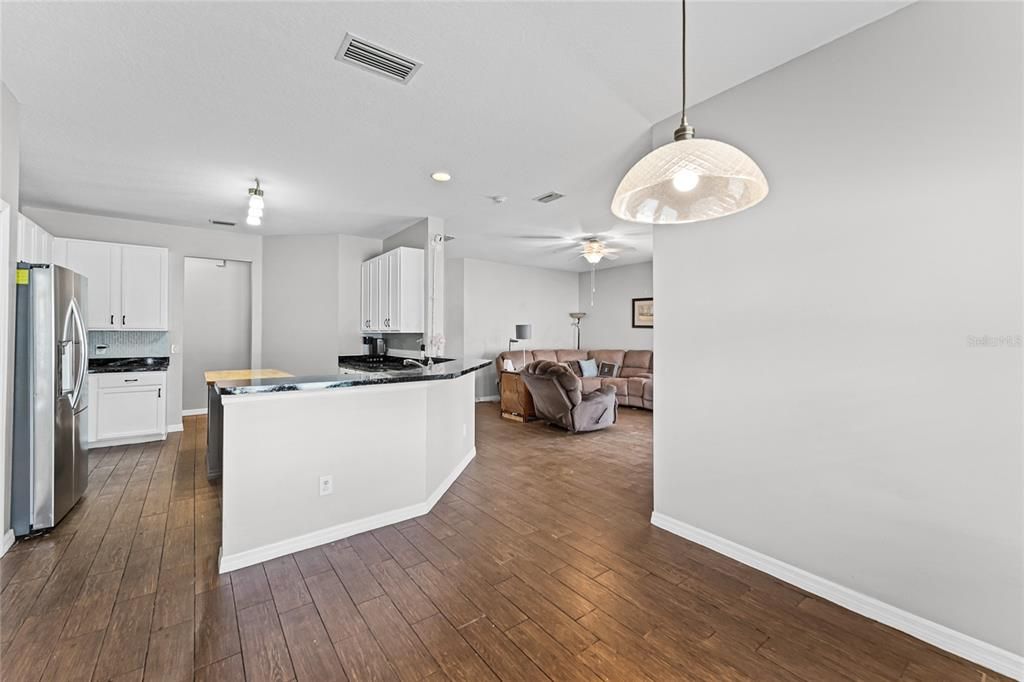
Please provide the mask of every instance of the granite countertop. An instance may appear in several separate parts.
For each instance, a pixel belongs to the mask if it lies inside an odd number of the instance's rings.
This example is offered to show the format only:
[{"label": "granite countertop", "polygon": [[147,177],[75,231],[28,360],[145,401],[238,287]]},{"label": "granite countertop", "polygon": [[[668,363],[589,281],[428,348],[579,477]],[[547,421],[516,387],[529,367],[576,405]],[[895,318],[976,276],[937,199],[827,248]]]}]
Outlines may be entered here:
[{"label": "granite countertop", "polygon": [[161,357],[100,358],[90,358],[88,362],[88,370],[89,374],[102,373],[139,372],[160,372],[167,371],[169,366],[169,356]]},{"label": "granite countertop", "polygon": [[239,369],[237,370],[211,370],[204,373],[205,380],[208,385],[228,381],[247,381],[255,379],[282,378],[289,378],[294,376],[292,374],[276,369]]},{"label": "granite countertop", "polygon": [[220,395],[244,395],[262,393],[296,391],[309,391],[361,386],[451,379],[456,378],[491,365],[493,361],[484,359],[455,359],[425,368],[411,367],[403,370],[379,371],[360,373],[339,373],[335,375],[328,375],[282,378],[256,378],[249,380],[233,380],[217,381],[215,385]]}]

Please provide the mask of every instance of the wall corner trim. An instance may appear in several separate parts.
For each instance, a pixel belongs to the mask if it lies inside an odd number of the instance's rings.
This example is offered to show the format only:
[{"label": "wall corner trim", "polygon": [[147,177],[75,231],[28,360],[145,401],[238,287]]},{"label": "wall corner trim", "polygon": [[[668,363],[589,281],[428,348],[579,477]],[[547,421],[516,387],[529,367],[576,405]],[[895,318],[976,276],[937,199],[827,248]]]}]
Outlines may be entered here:
[{"label": "wall corner trim", "polygon": [[188,409],[182,410],[182,417],[191,416],[206,415],[209,408],[197,408],[195,409]]},{"label": "wall corner trim", "polygon": [[179,432],[183,431],[183,423],[179,423],[177,424],[172,424],[167,426],[167,432]]},{"label": "wall corner trim", "polygon": [[655,526],[701,545],[864,616],[894,628],[948,652],[1018,680],[1024,680],[1024,657],[969,636],[886,603],[724,538],[655,511],[651,517],[651,523]]},{"label": "wall corner trim", "polygon": [[3,556],[14,543],[15,541],[15,537],[13,529],[9,529],[3,534],[2,544],[0,544],[0,556]]}]

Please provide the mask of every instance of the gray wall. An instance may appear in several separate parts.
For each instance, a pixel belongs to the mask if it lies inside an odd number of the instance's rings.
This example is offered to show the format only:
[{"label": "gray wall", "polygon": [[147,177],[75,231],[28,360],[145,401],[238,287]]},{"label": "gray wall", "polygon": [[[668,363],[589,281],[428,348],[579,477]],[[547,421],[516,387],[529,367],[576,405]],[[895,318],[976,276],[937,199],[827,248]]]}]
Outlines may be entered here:
[{"label": "gray wall", "polygon": [[[533,339],[514,345],[514,349],[551,349],[574,347],[575,341],[569,313],[578,310],[578,273],[463,258],[463,302],[464,318],[463,341],[464,357],[493,359],[501,352],[508,349],[508,339],[514,335],[516,323],[532,324]],[[477,398],[497,396],[496,375],[492,365],[476,373]],[[449,260],[449,268],[457,261]],[[449,299],[456,292],[448,291]]]},{"label": "gray wall", "polygon": [[459,358],[465,357],[465,342],[464,338],[465,314],[464,259],[447,259],[445,266],[445,284],[446,298],[445,304],[446,355]]},{"label": "gray wall", "polygon": [[582,348],[587,349],[626,349],[653,350],[653,329],[632,329],[632,299],[653,296],[652,262],[597,270],[596,275],[596,291],[591,306],[591,272],[579,273],[579,310],[588,314],[582,324]]},{"label": "gray wall", "polygon": [[[252,264],[252,326],[259,331],[262,323],[262,243],[259,235],[186,227],[30,207],[24,207],[23,212],[54,236],[164,247],[169,248],[169,329],[170,343],[187,352],[183,347],[184,333],[184,258],[188,256],[248,261]],[[172,354],[168,376],[167,424],[172,427],[181,423],[183,376],[183,362],[180,354]],[[261,355],[261,338],[258,333],[252,336],[252,362],[259,367]]]},{"label": "gray wall", "polygon": [[[739,145],[761,164],[772,187],[764,203],[736,216],[693,225],[656,227],[654,279],[658,392],[654,463],[656,511],[1011,652],[1024,653],[1022,485],[1022,160],[1022,6],[1018,3],[919,3],[690,109],[689,119],[699,134]],[[675,120],[658,128],[656,142],[666,141]],[[1011,338],[981,346],[974,337]]]},{"label": "gray wall", "polygon": [[336,373],[338,354],[359,353],[361,349],[360,316],[360,263],[380,253],[381,240],[334,235],[264,237],[263,365],[299,375]]},{"label": "gray wall", "polygon": [[243,261],[205,259],[186,257],[184,263],[184,301],[183,410],[205,409],[207,405],[207,388],[204,375],[206,371],[251,368],[253,364],[251,359],[252,327],[251,264]]}]

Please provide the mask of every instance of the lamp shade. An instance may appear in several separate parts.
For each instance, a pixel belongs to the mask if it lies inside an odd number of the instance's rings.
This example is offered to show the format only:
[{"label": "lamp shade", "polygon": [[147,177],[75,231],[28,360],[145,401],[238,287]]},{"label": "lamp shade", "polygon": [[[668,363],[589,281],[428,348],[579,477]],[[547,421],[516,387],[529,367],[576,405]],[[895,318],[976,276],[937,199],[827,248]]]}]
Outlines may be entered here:
[{"label": "lamp shade", "polygon": [[527,340],[531,338],[532,334],[532,325],[528,324],[517,324],[515,327],[515,338],[518,340]]},{"label": "lamp shade", "polygon": [[741,211],[758,203],[768,194],[768,182],[758,165],[742,151],[726,143],[704,138],[690,138],[672,142],[652,151],[634,165],[624,177],[614,195],[611,208],[613,214],[624,220],[643,223],[668,224],[688,223],[720,217]]}]

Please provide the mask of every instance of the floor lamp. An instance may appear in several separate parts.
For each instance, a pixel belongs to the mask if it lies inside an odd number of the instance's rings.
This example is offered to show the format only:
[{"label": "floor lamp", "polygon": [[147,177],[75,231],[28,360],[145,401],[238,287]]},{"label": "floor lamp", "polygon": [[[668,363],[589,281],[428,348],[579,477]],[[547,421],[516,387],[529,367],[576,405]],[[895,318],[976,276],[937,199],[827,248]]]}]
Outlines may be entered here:
[{"label": "floor lamp", "polygon": [[576,332],[577,350],[580,350],[581,344],[581,325],[582,319],[586,316],[586,312],[573,312],[568,315],[575,321],[570,325],[575,328]]}]

